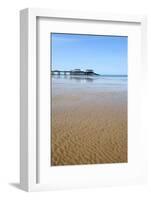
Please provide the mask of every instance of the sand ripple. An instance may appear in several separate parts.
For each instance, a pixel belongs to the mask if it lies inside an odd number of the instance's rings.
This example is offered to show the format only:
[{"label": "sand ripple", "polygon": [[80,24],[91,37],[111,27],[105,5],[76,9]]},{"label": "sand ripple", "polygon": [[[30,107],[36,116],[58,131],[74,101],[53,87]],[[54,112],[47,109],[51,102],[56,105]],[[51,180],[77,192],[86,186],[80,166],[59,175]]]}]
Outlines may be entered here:
[{"label": "sand ripple", "polygon": [[108,163],[116,163],[127,162],[127,99],[126,92],[122,92],[114,93],[110,92],[106,93],[101,93],[97,92],[92,95],[78,93],[72,96],[68,94],[65,94],[61,96],[54,97],[53,102],[52,109],[52,128],[51,145],[52,165],[66,165],[85,164]]}]

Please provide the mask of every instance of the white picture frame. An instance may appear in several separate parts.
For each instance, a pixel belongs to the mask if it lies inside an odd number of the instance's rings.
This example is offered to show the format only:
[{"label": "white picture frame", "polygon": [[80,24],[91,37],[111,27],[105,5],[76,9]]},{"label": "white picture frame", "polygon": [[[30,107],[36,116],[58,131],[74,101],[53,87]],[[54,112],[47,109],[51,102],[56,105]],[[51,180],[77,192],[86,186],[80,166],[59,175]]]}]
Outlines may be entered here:
[{"label": "white picture frame", "polygon": [[[99,165],[91,167],[92,166],[83,166],[78,172],[73,168],[70,170],[67,168],[59,173],[54,170],[49,177],[47,167],[40,163],[45,163],[45,159],[41,160],[41,154],[47,153],[43,158],[49,157],[47,149],[42,150],[39,146],[43,147],[45,145],[40,141],[45,141],[39,133],[39,124],[41,123],[39,115],[39,100],[41,93],[39,93],[39,87],[43,87],[39,81],[39,74],[37,66],[39,62],[40,53],[38,45],[39,39],[37,35],[38,27],[38,19],[40,18],[49,20],[52,19],[70,20],[70,23],[77,20],[84,22],[98,23],[98,27],[100,22],[117,24],[125,24],[128,26],[139,25],[139,34],[140,42],[139,40],[140,58],[139,57],[140,65],[138,72],[138,78],[136,74],[136,83],[140,82],[140,73],[144,72],[146,67],[147,43],[146,39],[147,29],[147,22],[145,16],[135,16],[114,15],[95,13],[78,12],[55,11],[47,9],[30,9],[25,9],[20,11],[20,184],[22,189],[29,191],[49,190],[56,189],[80,187],[87,187],[113,185],[123,185],[141,183],[146,182],[147,173],[146,173],[145,140],[145,134],[142,128],[139,132],[139,141],[138,146],[136,143],[137,149],[141,142],[142,148],[142,153],[141,151],[142,161],[138,165],[137,161],[127,177],[120,175],[114,173],[121,170],[121,175],[123,172],[123,167],[121,168],[111,169],[109,175],[103,177],[101,182],[99,175],[97,180],[90,175],[88,180],[93,180],[88,185],[86,180],[76,179],[71,175],[74,173],[82,173],[86,172],[87,177],[90,172],[97,173],[106,172],[106,168],[111,168],[107,165],[104,165],[103,169],[100,169]],[[45,80],[45,75],[47,76],[45,85],[48,83],[50,75],[48,69],[44,69],[40,68],[40,72],[44,72],[40,80]],[[50,182],[49,180],[54,173],[53,181],[55,178],[55,173],[59,174],[55,183]],[[49,134],[48,123],[45,123],[45,129]],[[50,89],[48,86],[44,95],[49,96],[48,91]],[[46,97],[48,107],[43,109],[47,111],[49,107],[48,103],[50,99]],[[72,178],[66,181],[66,176],[69,173]],[[47,122],[51,113],[48,112],[45,120]],[[138,171],[135,175],[134,168],[134,167],[138,166]],[[59,181],[59,176],[64,172],[64,176]],[[54,26],[51,24],[44,27],[49,27]],[[140,106],[141,102],[137,102],[137,106]],[[41,63],[45,65],[49,63]],[[133,50],[135,52],[135,45]],[[39,48],[45,48],[44,46]],[[114,175],[116,175],[116,179]]]}]

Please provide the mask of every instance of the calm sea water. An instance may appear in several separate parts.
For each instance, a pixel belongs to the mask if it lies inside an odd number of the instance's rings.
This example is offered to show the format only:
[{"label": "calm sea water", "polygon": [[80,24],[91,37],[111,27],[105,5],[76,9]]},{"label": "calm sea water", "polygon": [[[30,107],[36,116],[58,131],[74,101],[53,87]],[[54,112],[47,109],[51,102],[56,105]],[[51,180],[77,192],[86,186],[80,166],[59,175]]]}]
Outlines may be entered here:
[{"label": "calm sea water", "polygon": [[52,87],[58,90],[59,89],[66,89],[64,88],[71,89],[91,89],[104,90],[102,91],[114,90],[123,91],[127,90],[127,86],[128,78],[127,76],[123,76],[117,75],[118,76],[113,75],[95,76],[77,76],[65,75],[67,76],[61,75],[53,75],[52,78]]}]

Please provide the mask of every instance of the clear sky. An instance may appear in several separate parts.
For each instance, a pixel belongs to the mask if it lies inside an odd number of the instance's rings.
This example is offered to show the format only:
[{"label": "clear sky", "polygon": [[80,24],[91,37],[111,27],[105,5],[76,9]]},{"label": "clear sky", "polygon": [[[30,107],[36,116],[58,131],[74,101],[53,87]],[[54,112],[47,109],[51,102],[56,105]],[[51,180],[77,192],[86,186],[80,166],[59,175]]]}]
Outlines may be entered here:
[{"label": "clear sky", "polygon": [[103,74],[118,74],[127,75],[128,61],[127,53],[128,49],[128,36],[104,36],[75,34],[71,34],[51,33],[50,38],[51,36],[51,51],[52,61],[51,65],[53,70],[71,70],[77,68],[83,70],[89,69],[93,69],[96,73]]}]

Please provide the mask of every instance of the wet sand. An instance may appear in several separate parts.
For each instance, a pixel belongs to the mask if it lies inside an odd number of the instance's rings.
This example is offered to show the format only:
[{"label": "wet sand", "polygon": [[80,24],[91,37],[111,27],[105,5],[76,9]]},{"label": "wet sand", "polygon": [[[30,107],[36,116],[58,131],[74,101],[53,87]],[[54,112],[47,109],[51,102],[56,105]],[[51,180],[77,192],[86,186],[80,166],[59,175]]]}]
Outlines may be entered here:
[{"label": "wet sand", "polygon": [[52,120],[51,149],[51,166],[62,165],[94,164],[107,163],[122,163],[127,162],[127,95],[127,91],[97,90],[86,88],[88,89],[81,89],[67,90],[62,91],[62,93],[58,93],[52,94]]}]

